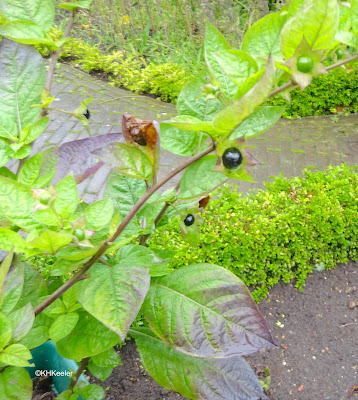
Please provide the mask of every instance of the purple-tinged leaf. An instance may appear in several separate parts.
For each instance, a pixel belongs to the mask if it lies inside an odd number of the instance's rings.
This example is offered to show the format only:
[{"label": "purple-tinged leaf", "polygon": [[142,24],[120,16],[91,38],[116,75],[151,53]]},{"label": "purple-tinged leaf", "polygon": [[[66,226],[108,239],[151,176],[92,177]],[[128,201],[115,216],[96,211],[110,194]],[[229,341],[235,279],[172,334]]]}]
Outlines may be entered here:
[{"label": "purple-tinged leaf", "polygon": [[245,284],[228,270],[213,264],[197,264],[181,268],[152,283],[146,299],[142,308],[143,313],[151,328],[161,340],[181,352],[201,357],[227,357],[247,355],[255,352],[261,349],[275,346],[267,324]]},{"label": "purple-tinged leaf", "polygon": [[[84,174],[88,174],[88,170],[92,168],[96,165],[98,161],[96,156],[91,153],[114,143],[124,143],[125,141],[122,135],[118,133],[112,133],[114,134],[109,134],[91,137],[73,141],[62,144],[56,151],[58,158],[58,162],[56,167],[57,173],[52,183],[56,184],[57,183],[71,172],[72,172],[75,177],[80,176]],[[94,168],[94,172],[97,170]]]},{"label": "purple-tinged leaf", "polygon": [[98,171],[104,164],[104,162],[100,161],[94,165],[86,170],[82,173],[78,175],[76,175],[75,179],[77,184],[79,184]]},{"label": "purple-tinged leaf", "polygon": [[159,384],[167,389],[177,391],[188,399],[233,400],[253,400],[266,399],[259,381],[247,362],[240,357],[222,358],[201,358],[185,354],[172,348],[160,340],[147,328],[132,328],[130,333],[135,339],[143,365],[148,372]]}]

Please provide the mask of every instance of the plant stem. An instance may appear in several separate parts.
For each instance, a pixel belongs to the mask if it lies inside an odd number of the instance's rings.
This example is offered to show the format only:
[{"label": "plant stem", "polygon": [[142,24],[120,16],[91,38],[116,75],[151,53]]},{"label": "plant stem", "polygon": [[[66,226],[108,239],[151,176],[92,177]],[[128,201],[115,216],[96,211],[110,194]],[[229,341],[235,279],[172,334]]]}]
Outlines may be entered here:
[{"label": "plant stem", "polygon": [[78,281],[82,279],[84,275],[99,259],[124,230],[139,210],[154,193],[167,182],[179,173],[184,170],[189,166],[211,152],[217,147],[213,142],[209,148],[201,152],[189,159],[181,165],[176,168],[165,177],[151,187],[137,202],[123,220],[112,237],[104,242],[97,252],[86,264],[65,283],[34,309],[34,312],[36,316],[51,304]]},{"label": "plant stem", "polygon": [[[62,45],[59,49],[57,49],[53,54],[52,52],[50,64],[47,76],[45,88],[49,91],[51,90],[52,81],[54,74],[55,67],[61,50]],[[63,37],[64,38],[65,38],[69,37],[74,21],[75,16],[76,12],[75,8],[72,12]]]},{"label": "plant stem", "polygon": [[74,379],[71,379],[70,386],[69,384],[68,390],[72,390],[78,381],[80,377],[80,376],[84,371],[89,363],[90,357],[86,357],[88,358],[83,358],[80,364],[79,365],[78,369],[75,374]]},{"label": "plant stem", "polygon": [[[163,207],[160,211],[155,219],[154,223],[155,227],[156,227],[164,215],[170,205],[170,203],[168,202],[166,202]],[[144,246],[146,242],[151,235],[151,233],[147,234],[140,237],[140,245]],[[176,191],[179,189],[180,185],[180,180],[175,187],[174,190]]]}]

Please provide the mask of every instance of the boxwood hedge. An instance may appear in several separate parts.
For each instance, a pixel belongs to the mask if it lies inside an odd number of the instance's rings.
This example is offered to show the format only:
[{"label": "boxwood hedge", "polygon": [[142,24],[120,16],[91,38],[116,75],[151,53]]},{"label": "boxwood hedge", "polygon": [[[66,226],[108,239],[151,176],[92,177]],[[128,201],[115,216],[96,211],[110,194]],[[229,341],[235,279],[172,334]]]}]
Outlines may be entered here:
[{"label": "boxwood hedge", "polygon": [[350,259],[357,260],[358,237],[358,167],[349,167],[343,165],[329,168],[322,172],[304,171],[303,176],[290,179],[278,177],[272,183],[265,183],[266,189],[244,196],[238,192],[239,187],[226,185],[217,191],[202,216],[203,222],[200,226],[201,235],[199,247],[194,247],[182,240],[180,233],[179,219],[174,219],[164,228],[158,230],[148,243],[151,248],[162,247],[166,242],[166,248],[177,252],[170,265],[176,268],[195,262],[208,262],[224,266],[233,272],[248,285],[254,288],[253,294],[257,302],[268,294],[268,289],[281,280],[288,282],[295,280],[296,287],[302,290],[307,276],[315,268],[331,268],[340,262],[346,262]]}]

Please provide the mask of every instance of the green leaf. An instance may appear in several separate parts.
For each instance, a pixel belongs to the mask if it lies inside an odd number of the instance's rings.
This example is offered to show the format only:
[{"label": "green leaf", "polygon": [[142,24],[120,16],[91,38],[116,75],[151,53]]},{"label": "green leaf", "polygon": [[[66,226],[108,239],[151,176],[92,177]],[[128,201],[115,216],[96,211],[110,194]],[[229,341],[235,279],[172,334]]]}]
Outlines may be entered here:
[{"label": "green leaf", "polygon": [[10,120],[17,124],[17,131],[20,132],[24,126],[34,123],[40,114],[41,109],[30,107],[41,102],[41,93],[44,86],[47,74],[42,56],[34,49],[28,46],[25,46],[2,37],[0,44],[0,68],[1,72],[0,93],[0,125],[5,126]]},{"label": "green leaf", "polygon": [[205,142],[208,137],[206,134],[192,131],[188,132],[175,127],[170,124],[166,123],[160,123],[160,141],[161,147],[171,152],[171,153],[183,156],[190,156],[194,154],[200,150],[201,145]]},{"label": "green leaf", "polygon": [[12,141],[17,141],[17,134],[18,134],[17,130],[17,126],[15,122],[9,117],[5,115],[3,115],[0,122],[0,137],[11,140]]},{"label": "green leaf", "polygon": [[95,384],[81,384],[81,382],[78,382],[74,388],[74,392],[77,393],[85,399],[88,400],[100,400],[104,399],[105,395],[104,389],[100,386]]},{"label": "green leaf", "polygon": [[111,262],[114,263],[125,266],[148,267],[149,269],[149,273],[150,277],[166,275],[167,273],[171,272],[172,268],[167,267],[168,260],[164,260],[160,258],[150,249],[146,247],[138,245],[128,245],[122,247],[119,249]]},{"label": "green leaf", "polygon": [[94,152],[95,155],[102,161],[115,167],[118,172],[129,177],[139,179],[150,180],[152,179],[153,169],[151,162],[147,155],[138,147],[122,143],[115,143],[110,146],[106,147]]},{"label": "green leaf", "polygon": [[186,398],[193,399],[212,399],[219,400],[223,399],[242,400],[265,398],[264,394],[259,381],[246,361],[240,357],[234,357],[222,359],[218,358],[204,358],[194,357],[177,351],[161,341],[147,328],[135,328],[130,331],[131,335],[135,338],[138,350],[144,367],[148,372],[160,385],[169,390],[177,391]]},{"label": "green leaf", "polygon": [[91,361],[90,361],[88,365],[88,368],[92,375],[101,380],[101,381],[105,381],[111,374],[113,370],[113,368],[104,367],[100,367],[95,364]]},{"label": "green leaf", "polygon": [[191,198],[206,194],[213,190],[227,179],[226,176],[219,172],[214,172],[217,157],[214,155],[207,155],[189,166],[185,171],[180,183],[180,193],[178,198],[182,199],[187,198]]},{"label": "green leaf", "polygon": [[66,390],[63,392],[54,399],[57,400],[72,400],[73,396],[75,396],[74,399],[74,400],[78,400],[78,396],[77,394],[73,394],[73,391],[71,390]]},{"label": "green leaf", "polygon": [[336,40],[348,46],[350,46],[356,49],[358,48],[358,36],[354,34],[351,32],[338,32],[336,35]]},{"label": "green leaf", "polygon": [[39,272],[34,269],[30,264],[23,262],[19,262],[16,264],[16,268],[24,268],[24,279],[23,290],[20,298],[16,305],[16,309],[20,308],[30,302],[34,308],[37,304],[39,297],[47,295],[47,286],[45,281]]},{"label": "green leaf", "polygon": [[22,367],[34,366],[34,364],[30,364],[27,360],[33,359],[29,350],[24,345],[20,344],[13,344],[3,349],[0,353],[0,362],[13,366]]},{"label": "green leaf", "polygon": [[113,349],[109,349],[99,354],[92,356],[91,360],[92,360],[95,365],[102,367],[108,367],[113,368],[123,364],[122,363],[119,354]]},{"label": "green leaf", "polygon": [[191,246],[196,247],[199,245],[200,241],[200,234],[199,229],[197,223],[187,227],[182,224],[180,225],[181,229],[181,234],[184,241],[188,242]]},{"label": "green leaf", "polygon": [[126,267],[117,264],[111,267],[101,264],[95,264],[90,271],[91,276],[87,279],[79,283],[78,296],[78,300],[82,307],[111,330],[118,334],[121,339],[124,340],[128,330],[137,315],[147,293],[150,282],[150,277],[147,269],[132,266]]},{"label": "green leaf", "polygon": [[12,330],[10,322],[6,316],[4,314],[0,313],[0,350],[4,348],[7,345],[11,338],[12,334]]},{"label": "green leaf", "polygon": [[334,41],[339,22],[339,9],[337,0],[308,0],[302,9],[290,19],[286,23],[282,30],[281,39],[281,50],[286,59],[291,59],[304,36],[313,50],[327,50]]},{"label": "green leaf", "polygon": [[78,193],[76,181],[72,175],[68,175],[68,176],[61,180],[56,186],[57,196],[54,203],[54,209],[57,214],[66,219],[76,211],[78,203]]},{"label": "green leaf", "polygon": [[38,177],[42,163],[42,159],[43,157],[42,153],[38,153],[25,162],[20,171],[18,175],[18,182],[31,187]]},{"label": "green leaf", "polygon": [[[220,67],[222,74],[226,75],[235,85],[240,86],[253,74],[257,72],[258,68],[256,61],[249,55],[243,51],[239,50],[230,50],[228,51],[223,51],[217,52],[212,54],[212,56]],[[237,90],[237,86],[236,88],[235,93]]]},{"label": "green leaf", "polygon": [[204,48],[206,61],[207,63],[207,58],[211,53],[224,50],[229,50],[232,48],[231,47],[228,43],[225,38],[217,28],[213,26],[210,22],[207,22],[206,25],[205,39],[204,43],[205,49]]},{"label": "green leaf", "polygon": [[247,32],[242,43],[241,50],[257,58],[261,57],[267,60],[270,54],[276,59],[280,61],[283,57],[280,48],[280,37],[282,28],[287,18],[279,13],[281,12],[275,12],[267,15],[255,22]]},{"label": "green leaf", "polygon": [[[31,154],[32,150],[31,146],[29,145],[21,145],[21,147],[16,150],[14,155],[12,156],[17,159],[22,159],[27,157]],[[18,146],[18,145],[14,144],[16,145],[10,145],[11,147]]]},{"label": "green leaf", "polygon": [[45,31],[49,31],[52,26],[54,22],[55,9],[53,0],[0,0],[0,7],[2,15],[9,20],[15,21],[22,20],[31,21],[41,26]]},{"label": "green leaf", "polygon": [[52,181],[57,172],[56,170],[56,166],[58,159],[58,155],[56,152],[56,148],[53,148],[37,153],[42,155],[42,162],[38,177],[32,185],[35,188],[40,188],[46,185]]},{"label": "green leaf", "polygon": [[52,48],[56,48],[56,46],[52,39],[48,38],[45,31],[40,26],[33,22],[29,21],[11,21],[13,22],[8,22],[0,26],[0,34],[10,39],[18,42],[24,44],[43,44],[48,46]]},{"label": "green leaf", "polygon": [[5,177],[0,176],[0,184],[1,188],[0,195],[0,212],[15,224],[29,231],[43,227],[43,224],[35,218],[33,211],[35,206],[35,201],[29,188],[22,184]]},{"label": "green leaf", "polygon": [[62,247],[63,247],[72,241],[72,236],[70,233],[60,232],[55,232],[51,230],[45,230],[43,233],[33,240],[28,243],[31,247],[40,249],[46,251],[51,252],[49,253],[54,254]]},{"label": "green leaf", "polygon": [[64,306],[63,301],[59,298],[58,298],[47,307],[43,312],[46,316],[53,318],[58,318],[58,317],[67,313],[66,307]]},{"label": "green leaf", "polygon": [[73,2],[68,2],[59,4],[59,7],[65,9],[72,11],[75,9],[80,8],[89,8],[93,0],[79,0],[81,1]]},{"label": "green leaf", "polygon": [[195,117],[187,115],[180,115],[166,122],[166,124],[176,127],[183,130],[190,131],[201,132],[205,132],[211,134],[215,134],[213,127],[212,122],[208,121],[202,121]]},{"label": "green leaf", "polygon": [[350,8],[342,5],[339,5],[340,19],[338,30],[338,32],[343,31],[349,31],[352,27],[352,23],[351,12]]},{"label": "green leaf", "polygon": [[178,114],[189,115],[197,118],[202,121],[211,121],[216,113],[220,110],[224,108],[223,104],[216,98],[206,100],[203,93],[200,88],[201,86],[206,84],[207,82],[205,77],[208,75],[208,71],[204,70],[193,78],[181,91],[178,97],[177,104],[177,108]]},{"label": "green leaf", "polygon": [[351,3],[351,15],[352,29],[354,33],[358,34],[358,0],[352,0]]},{"label": "green leaf", "polygon": [[228,357],[246,355],[253,353],[262,348],[274,346],[273,341],[266,322],[245,285],[242,281],[226,269],[212,264],[197,264],[179,268],[165,277],[157,279],[151,286],[142,308],[142,312],[150,327],[161,340],[181,352],[200,357]]},{"label": "green leaf", "polygon": [[221,90],[227,99],[231,101],[233,95],[237,89],[233,83],[223,72],[222,68],[218,63],[216,58],[214,57],[213,53],[223,51],[231,50],[231,46],[227,42],[223,35],[212,25],[208,21],[206,27],[205,39],[204,44],[204,52],[205,60],[211,76],[213,84],[216,84],[218,80],[221,84]]},{"label": "green leaf", "polygon": [[[13,259],[14,256],[13,247],[6,255],[4,259],[2,261],[0,265],[0,293],[2,292],[5,284],[5,280],[11,266]],[[2,248],[1,244],[0,246],[0,248]]]},{"label": "green leaf", "polygon": [[237,128],[239,124],[255,111],[255,109],[267,99],[273,86],[275,75],[275,70],[273,60],[270,56],[265,73],[253,88],[249,90],[246,94],[223,110],[217,113],[213,120],[214,130],[223,138],[227,137]]},{"label": "green leaf", "polygon": [[[123,218],[125,217],[139,199],[146,191],[146,183],[142,180],[132,178],[116,173],[112,173],[107,181],[107,185],[105,190],[104,197],[111,198],[115,206],[115,210],[119,210]],[[135,234],[140,228],[139,224],[140,222],[137,212],[137,214],[132,220],[124,232],[129,232]],[[147,207],[145,205],[142,210]]]},{"label": "green leaf", "polygon": [[0,175],[11,179],[16,181],[17,180],[17,176],[11,171],[6,167],[1,167],[0,170]]},{"label": "green leaf", "polygon": [[24,130],[24,134],[20,136],[20,140],[24,143],[27,144],[31,143],[35,140],[44,132],[49,121],[49,117],[44,117],[39,120],[33,124],[29,126],[28,125],[28,129]]},{"label": "green leaf", "polygon": [[69,314],[60,315],[54,322],[50,328],[49,333],[50,337],[55,343],[70,334],[78,322],[79,316],[77,313],[67,313]]},{"label": "green leaf", "polygon": [[50,339],[48,327],[44,326],[33,326],[28,333],[19,343],[25,346],[30,349],[36,348]]},{"label": "green leaf", "polygon": [[0,165],[1,167],[5,165],[14,155],[15,153],[11,146],[5,141],[4,140],[0,140]]},{"label": "green leaf", "polygon": [[58,226],[59,222],[57,217],[53,210],[49,209],[42,209],[35,211],[34,215],[36,219],[42,223],[43,225],[52,226]]},{"label": "green leaf", "polygon": [[120,249],[118,251],[114,257],[114,261],[113,262],[119,265],[130,267],[130,266],[137,267],[148,267],[156,265],[163,263],[162,259],[156,256],[156,254],[150,249],[146,247],[138,245],[134,245],[130,245],[124,246]]},{"label": "green leaf", "polygon": [[108,181],[105,192],[105,197],[111,198],[114,203],[116,208],[120,210],[122,215],[123,216],[127,215],[134,205],[145,192],[146,190],[146,185],[143,181],[123,176],[117,173],[112,173]]},{"label": "green leaf", "polygon": [[74,285],[66,291],[63,295],[63,301],[64,305],[69,312],[77,303],[77,287],[78,286]]},{"label": "green leaf", "polygon": [[32,327],[35,319],[34,311],[30,303],[21,308],[15,311],[8,315],[8,318],[12,328],[12,334],[11,343],[15,343],[18,342],[26,336]]},{"label": "green leaf", "polygon": [[287,14],[287,19],[291,17],[296,14],[299,10],[301,10],[306,0],[291,0]]},{"label": "green leaf", "polygon": [[[81,248],[76,245],[69,244],[69,245],[65,247],[60,249],[57,254],[58,257],[66,260],[73,261],[80,261],[85,259],[93,255],[97,252],[98,248],[99,247],[81,247]],[[64,271],[65,270],[70,266],[68,265],[64,267]],[[59,271],[62,269],[60,264],[58,269]],[[61,264],[62,259],[59,263]]]},{"label": "green leaf", "polygon": [[107,349],[112,347],[118,343],[119,339],[118,335],[111,331],[89,314],[81,312],[79,321],[72,332],[64,338],[57,342],[56,346],[59,353],[66,358],[78,360],[100,353]]},{"label": "green leaf", "polygon": [[259,108],[245,120],[241,123],[237,129],[230,135],[230,140],[232,140],[241,137],[250,138],[258,135],[265,132],[274,125],[280,119],[283,112],[285,108],[284,106],[265,106]]},{"label": "green leaf", "polygon": [[86,216],[86,228],[95,230],[97,231],[106,226],[111,220],[114,211],[113,204],[111,199],[104,199],[99,201],[92,204],[86,208],[84,212]]},{"label": "green leaf", "polygon": [[31,400],[32,396],[32,381],[30,377],[28,372],[23,368],[13,367],[9,367],[4,370],[0,375],[0,392],[5,400]]},{"label": "green leaf", "polygon": [[10,313],[14,308],[19,300],[23,289],[24,283],[24,268],[22,264],[15,266],[16,265],[11,266],[5,280],[5,284],[0,294],[0,309],[2,313],[6,315]]}]

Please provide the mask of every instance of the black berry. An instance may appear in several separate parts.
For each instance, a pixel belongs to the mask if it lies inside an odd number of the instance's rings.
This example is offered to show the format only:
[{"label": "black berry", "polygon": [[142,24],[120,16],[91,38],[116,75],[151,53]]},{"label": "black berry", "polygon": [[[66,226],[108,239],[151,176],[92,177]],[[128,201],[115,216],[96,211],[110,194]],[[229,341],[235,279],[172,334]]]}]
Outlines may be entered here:
[{"label": "black berry", "polygon": [[90,114],[91,115],[89,110],[88,109],[83,113],[84,117],[86,117],[88,120],[90,118]]},{"label": "black berry", "polygon": [[184,220],[184,223],[186,226],[190,226],[194,224],[195,220],[194,216],[192,214],[188,214]]},{"label": "black berry", "polygon": [[225,150],[222,156],[222,160],[224,165],[226,169],[233,170],[238,168],[242,162],[243,157],[241,153],[237,148],[233,147],[232,147]]}]

